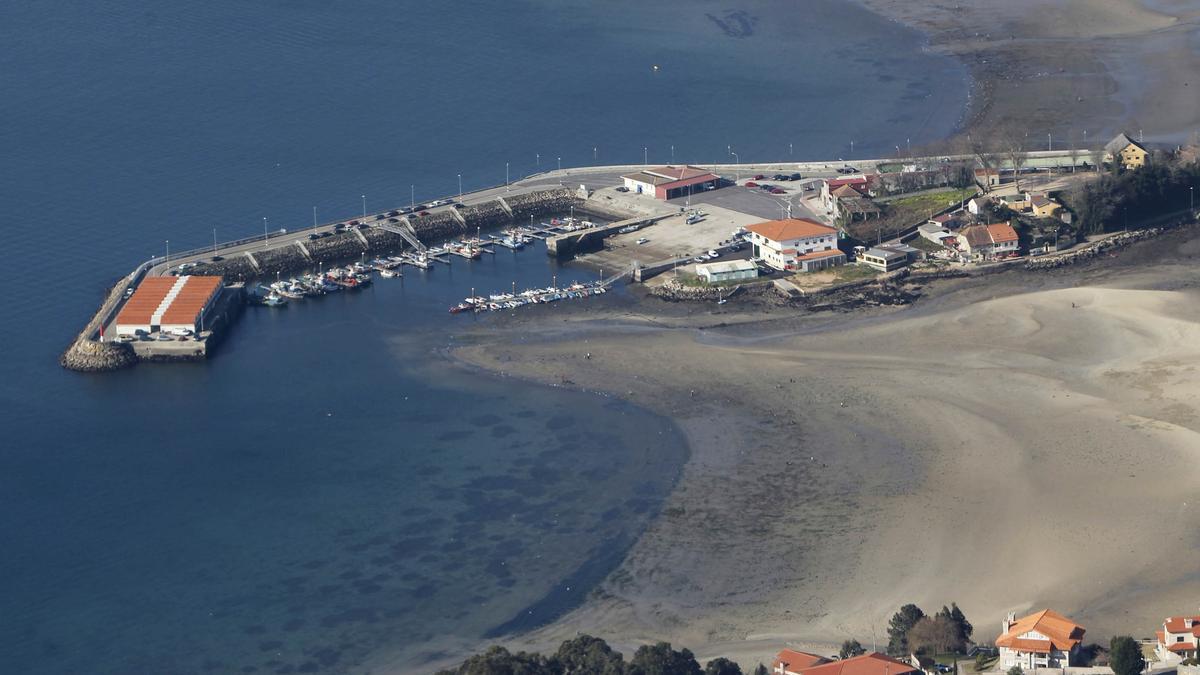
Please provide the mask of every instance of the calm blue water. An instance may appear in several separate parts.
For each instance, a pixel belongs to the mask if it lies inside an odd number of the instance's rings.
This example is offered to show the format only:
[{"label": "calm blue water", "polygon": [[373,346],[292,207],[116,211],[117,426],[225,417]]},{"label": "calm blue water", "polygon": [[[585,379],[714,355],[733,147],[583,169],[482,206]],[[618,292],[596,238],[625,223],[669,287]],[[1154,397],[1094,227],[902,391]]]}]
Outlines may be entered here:
[{"label": "calm blue water", "polygon": [[844,3],[643,3],[151,2],[104,2],[0,3],[0,251],[11,279],[0,299],[6,345],[0,364],[0,598],[0,672],[47,673],[343,672],[385,654],[407,664],[487,634],[543,622],[579,600],[645,526],[677,476],[687,450],[671,423],[614,400],[498,380],[445,367],[436,356],[467,321],[443,311],[472,287],[495,289],[589,276],[587,271],[553,266],[538,250],[498,256],[276,311],[250,310],[212,362],[85,377],[60,370],[54,361],[114,280],[170,243],[173,250],[258,232],[264,216],[276,227],[356,213],[364,192],[372,209],[448,193],[501,182],[508,161],[515,175],[564,164],[639,162],[644,148],[657,161],[725,161],[728,144],[742,161],[830,156],[863,155],[944,135],[958,120],[966,92],[961,68],[921,54],[918,38]]}]

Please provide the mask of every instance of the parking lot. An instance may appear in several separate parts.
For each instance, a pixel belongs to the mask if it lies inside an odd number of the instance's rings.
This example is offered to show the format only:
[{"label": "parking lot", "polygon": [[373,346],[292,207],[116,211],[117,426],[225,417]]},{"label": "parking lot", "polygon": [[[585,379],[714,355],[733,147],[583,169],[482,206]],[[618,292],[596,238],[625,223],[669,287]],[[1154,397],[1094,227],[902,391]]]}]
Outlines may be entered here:
[{"label": "parking lot", "polygon": [[[605,240],[605,249],[595,253],[580,255],[578,259],[603,268],[614,270],[627,267],[635,260],[643,265],[676,257],[686,256],[691,257],[715,248],[730,239],[734,231],[741,227],[763,221],[761,217],[706,204],[696,207],[705,214],[701,221],[687,225],[687,213],[673,216],[634,232],[614,235]],[[749,249],[743,249],[743,258]],[[647,240],[641,244],[636,243],[642,239]]]},{"label": "parking lot", "polygon": [[[807,181],[777,181],[769,179],[754,182],[767,184],[784,190],[784,194],[771,194],[767,191],[757,188],[744,186],[750,176],[743,176],[739,184],[701,193],[691,196],[692,206],[700,205],[717,207],[750,215],[756,217],[756,222],[779,219],[788,217],[788,206],[791,205],[791,218],[805,218],[823,222],[803,204],[803,196],[814,195],[815,191],[804,191],[802,187],[811,183]],[[677,199],[667,202],[673,205],[684,206],[686,199]]]}]

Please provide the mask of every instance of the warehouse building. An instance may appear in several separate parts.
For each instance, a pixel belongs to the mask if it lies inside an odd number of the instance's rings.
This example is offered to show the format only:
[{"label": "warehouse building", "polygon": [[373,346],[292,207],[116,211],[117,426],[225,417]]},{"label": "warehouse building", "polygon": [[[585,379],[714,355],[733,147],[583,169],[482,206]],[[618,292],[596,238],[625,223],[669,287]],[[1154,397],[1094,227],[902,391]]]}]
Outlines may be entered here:
[{"label": "warehouse building", "polygon": [[758,269],[756,264],[748,260],[735,260],[730,261],[702,264],[696,264],[696,274],[707,283],[718,283],[728,281],[750,280],[758,277]]},{"label": "warehouse building", "polygon": [[720,180],[719,176],[711,172],[690,165],[681,167],[667,166],[647,169],[631,174],[623,175],[624,186],[631,192],[650,195],[661,200],[667,200],[683,197],[689,194],[716,188]]},{"label": "warehouse building", "polygon": [[181,332],[186,330],[198,333],[202,331],[204,314],[210,312],[222,289],[222,278],[214,276],[169,276],[165,277],[150,277],[143,280],[118,314],[116,321],[116,332],[121,335],[132,335],[138,332]]}]

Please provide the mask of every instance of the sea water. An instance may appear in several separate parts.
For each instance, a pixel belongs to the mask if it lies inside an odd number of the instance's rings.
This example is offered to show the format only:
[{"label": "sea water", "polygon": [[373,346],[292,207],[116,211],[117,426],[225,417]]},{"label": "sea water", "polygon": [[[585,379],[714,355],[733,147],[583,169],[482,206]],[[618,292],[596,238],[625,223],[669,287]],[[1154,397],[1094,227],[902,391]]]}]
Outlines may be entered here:
[{"label": "sea water", "polygon": [[[54,362],[115,280],[152,255],[275,229],[358,214],[408,203],[484,186],[547,168],[594,163],[753,161],[870,155],[945,135],[961,117],[966,84],[960,67],[922,53],[920,39],[843,2],[768,3],[400,2],[61,2],[0,5],[0,219],[7,284],[0,301],[6,340],[0,364],[0,673],[344,672],[384,651],[416,667],[444,646],[538,625],[579,603],[645,527],[679,474],[687,449],[672,423],[614,399],[515,382],[448,366],[440,358],[463,326],[489,319],[445,313],[465,295],[594,278],[588,270],[555,264],[535,247],[377,281],[373,288],[300,302],[279,310],[250,308],[208,364],[153,365],[97,376],[64,372]],[[532,332],[556,310],[530,309]]]}]

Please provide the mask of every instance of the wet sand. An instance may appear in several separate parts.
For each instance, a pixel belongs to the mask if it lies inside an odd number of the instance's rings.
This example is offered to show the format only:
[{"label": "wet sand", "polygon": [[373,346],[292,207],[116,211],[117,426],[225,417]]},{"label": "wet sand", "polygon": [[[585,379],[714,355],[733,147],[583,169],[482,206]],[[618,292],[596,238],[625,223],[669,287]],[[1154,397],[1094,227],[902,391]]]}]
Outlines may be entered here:
[{"label": "wet sand", "polygon": [[906,0],[861,0],[870,9],[928,34],[932,51],[957,57],[969,67],[976,84],[967,129],[979,134],[1014,121],[1037,136],[1037,149],[1045,149],[1050,141],[1045,134],[1053,132],[1055,145],[1100,146],[1119,130],[1145,134],[1147,140],[1181,141],[1200,129],[1200,54],[1194,47],[1200,25],[1200,6],[1188,0],[1067,0],[1050,4],[1039,0],[957,0],[952,4],[910,2]]},{"label": "wet sand", "polygon": [[807,315],[798,310],[615,301],[501,319],[475,332],[454,357],[507,375],[618,395],[674,419],[691,443],[692,457],[660,516],[582,607],[510,644],[545,649],[580,630],[602,636],[625,649],[660,638],[691,647],[700,656],[730,655],[750,666],[786,644],[833,645],[845,638],[884,639],[887,618],[905,601],[935,607],[956,600],[977,626],[977,640],[994,638],[993,619],[1008,612],[1049,605],[1083,622],[1094,640],[1118,631],[1142,635],[1200,590],[1194,533],[1200,525],[1200,387],[1195,370],[1200,344],[1200,238],[1180,232],[1130,248],[1114,258],[1061,272],[934,282],[912,307]]}]

